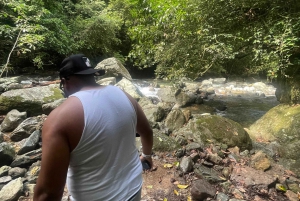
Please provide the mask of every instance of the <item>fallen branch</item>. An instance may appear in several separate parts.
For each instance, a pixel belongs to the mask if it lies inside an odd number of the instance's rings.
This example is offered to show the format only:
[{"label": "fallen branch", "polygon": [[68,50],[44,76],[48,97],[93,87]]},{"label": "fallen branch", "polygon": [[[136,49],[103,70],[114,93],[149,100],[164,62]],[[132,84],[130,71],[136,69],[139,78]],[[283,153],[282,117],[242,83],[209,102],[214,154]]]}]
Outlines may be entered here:
[{"label": "fallen branch", "polygon": [[0,75],[1,78],[4,72],[5,71],[6,71],[8,66],[11,55],[14,50],[16,46],[18,41],[21,34],[21,30],[20,30],[15,42],[13,47],[10,52],[8,56],[7,61],[5,65],[2,69],[2,71]]}]

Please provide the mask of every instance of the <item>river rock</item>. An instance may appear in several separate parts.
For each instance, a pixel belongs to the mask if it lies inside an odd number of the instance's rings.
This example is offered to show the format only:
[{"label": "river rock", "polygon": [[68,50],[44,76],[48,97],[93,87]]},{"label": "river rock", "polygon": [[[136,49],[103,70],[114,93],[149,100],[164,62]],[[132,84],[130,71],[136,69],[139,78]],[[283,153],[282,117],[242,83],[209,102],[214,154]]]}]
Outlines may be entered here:
[{"label": "river rock", "polygon": [[8,91],[1,94],[0,99],[0,114],[5,114],[9,112],[10,110],[15,109],[22,111],[25,108],[28,115],[32,116],[44,113],[42,112],[42,106],[43,104],[55,101],[55,100],[63,98],[63,96],[60,89],[59,89],[57,84],[53,84],[53,85],[46,86],[42,86],[30,88],[20,89]]},{"label": "river rock", "polygon": [[276,141],[281,145],[278,149],[278,153],[281,157],[280,162],[285,165],[286,168],[290,169],[300,176],[300,162],[299,158],[300,146],[300,137],[299,133],[300,127],[300,105],[291,106],[282,104],[271,109],[262,117],[250,126],[249,134],[252,139],[267,142],[271,142]]},{"label": "river rock", "polygon": [[202,178],[209,182],[209,183],[213,183],[213,184],[222,182],[226,181],[226,177],[225,179],[220,173],[213,169],[200,164],[195,164],[194,166],[194,170],[195,176],[199,177],[197,178]]},{"label": "river rock", "polygon": [[13,147],[8,143],[4,142],[3,141],[0,145],[0,167],[4,165],[10,165],[10,164],[13,160],[15,156],[15,151]]},{"label": "river rock", "polygon": [[9,112],[8,113],[5,118],[1,124],[1,126],[0,131],[4,132],[8,132],[12,131],[23,121],[27,118],[27,113],[25,112],[19,112],[18,110],[14,109]]},{"label": "river rock", "polygon": [[163,88],[160,88],[157,93],[157,96],[160,97],[161,101],[164,102],[168,102],[175,103],[176,101],[175,94],[177,94],[179,90],[180,89],[177,89],[173,87],[167,87]]},{"label": "river rock", "polygon": [[17,155],[17,156],[13,162],[12,162],[10,166],[12,167],[16,167],[27,168],[35,162],[42,159],[41,158],[42,153],[41,149],[37,149],[39,150],[35,150],[22,155]]},{"label": "river rock", "polygon": [[100,69],[105,70],[105,75],[102,77],[117,77],[118,79],[123,78],[125,78],[129,80],[132,80],[132,78],[128,71],[122,64],[119,60],[113,57],[105,59],[104,60],[97,64],[98,65],[94,68],[96,69]]},{"label": "river rock", "polygon": [[0,177],[0,190],[8,183],[12,180],[11,176],[2,176],[4,177]]},{"label": "river rock", "polygon": [[114,85],[118,82],[116,82],[116,78],[114,77],[106,77],[108,78],[104,78],[102,79],[97,81],[97,84],[102,85]]},{"label": "river rock", "polygon": [[195,94],[199,92],[200,83],[196,82],[184,82],[185,88],[183,88],[187,91],[191,91],[190,92]]},{"label": "river rock", "polygon": [[213,84],[222,85],[220,84],[225,84],[226,82],[226,78],[214,78],[212,82]]},{"label": "river rock", "polygon": [[193,169],[193,161],[191,157],[188,157],[184,156],[181,161],[180,163],[180,167],[183,172],[183,173],[187,173],[192,171]]},{"label": "river rock", "polygon": [[193,134],[193,138],[195,142],[206,145],[210,143],[211,141],[218,142],[222,144],[226,144],[229,148],[237,146],[242,150],[246,150],[246,149],[250,150],[252,147],[252,142],[247,132],[243,129],[241,125],[229,119],[220,116],[214,115],[205,115],[192,119],[191,119],[185,127],[189,128]]},{"label": "river rock", "polygon": [[172,138],[164,134],[163,134],[159,131],[155,129],[153,131],[153,151],[163,152],[166,151],[175,151],[181,148],[181,146]]},{"label": "river rock", "polygon": [[271,167],[271,162],[268,158],[266,154],[261,151],[258,151],[256,154],[251,157],[251,166],[257,170],[260,170],[265,171]]},{"label": "river rock", "polygon": [[184,107],[192,104],[196,102],[195,101],[197,97],[196,95],[190,92],[185,92],[181,91],[175,95],[176,102],[179,106],[180,107]]},{"label": "river rock", "polygon": [[46,115],[51,114],[49,113],[63,103],[66,99],[67,98],[62,98],[57,100],[56,100],[50,103],[47,103],[42,105],[42,109],[45,115],[46,113]]},{"label": "river rock", "polygon": [[12,179],[14,179],[20,177],[24,177],[27,170],[24,168],[14,167],[16,168],[11,168],[8,173],[9,177],[10,175]]},{"label": "river rock", "polygon": [[216,192],[215,188],[209,183],[205,180],[204,179],[200,179],[198,180],[197,180],[192,183],[191,196],[193,200],[198,201],[202,201],[208,198],[213,198],[215,196]]},{"label": "river rock", "polygon": [[115,86],[119,86],[118,87],[126,92],[134,98],[138,100],[145,95],[141,94],[143,93],[138,89],[138,87],[134,85],[131,81],[125,78],[122,79],[122,80],[118,82]]},{"label": "river rock", "polygon": [[42,124],[43,120],[44,117],[38,116],[36,117],[30,117],[23,121],[10,135],[10,139],[15,142],[20,141],[30,136],[35,130],[40,129],[37,127]]},{"label": "river rock", "polygon": [[246,166],[243,167],[235,166],[231,175],[231,176],[230,180],[234,181],[238,183],[243,182],[243,183],[247,188],[250,187],[254,187],[257,189],[263,189],[268,190],[269,186],[272,186],[272,184],[275,188],[275,185],[278,179],[272,175],[266,173],[260,170],[256,170],[253,168]]},{"label": "river rock", "polygon": [[8,175],[8,171],[12,168],[10,167],[5,165],[1,167],[0,168],[0,177],[7,176]]},{"label": "river rock", "polygon": [[42,133],[38,130],[34,131],[29,137],[30,138],[27,138],[25,142],[19,150],[17,154],[20,155],[24,154],[30,151],[33,151],[38,145],[41,134]]},{"label": "river rock", "polygon": [[154,126],[156,122],[161,122],[165,116],[165,110],[161,107],[157,105],[155,105],[151,103],[148,104],[143,106],[142,108],[150,124],[150,125]]},{"label": "river rock", "polygon": [[179,109],[173,109],[167,116],[165,122],[165,126],[169,128],[172,131],[180,128],[186,123],[186,119],[184,113]]},{"label": "river rock", "polygon": [[5,201],[17,201],[20,196],[22,195],[23,187],[23,183],[21,178],[19,178],[11,181],[2,188],[0,192],[0,200]]},{"label": "river rock", "polygon": [[39,173],[41,168],[41,161],[36,161],[38,162],[33,163],[28,170],[25,175],[26,180],[31,184],[35,184],[38,178]]}]

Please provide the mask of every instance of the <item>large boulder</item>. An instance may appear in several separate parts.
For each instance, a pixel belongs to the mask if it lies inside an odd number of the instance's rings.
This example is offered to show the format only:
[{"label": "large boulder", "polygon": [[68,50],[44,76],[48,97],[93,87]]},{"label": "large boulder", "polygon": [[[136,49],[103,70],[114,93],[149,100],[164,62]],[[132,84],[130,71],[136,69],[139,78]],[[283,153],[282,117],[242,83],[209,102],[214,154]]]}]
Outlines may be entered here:
[{"label": "large boulder", "polygon": [[128,93],[129,94],[134,98],[138,100],[142,97],[144,96],[138,88],[138,87],[133,84],[132,81],[129,80],[125,78],[122,79],[122,80],[118,82],[115,86],[117,86],[121,89]]},{"label": "large boulder", "polygon": [[94,68],[96,69],[100,69],[105,70],[105,74],[104,77],[116,77],[119,79],[124,77],[125,78],[129,80],[132,80],[131,76],[128,71],[122,64],[119,60],[113,57],[104,60],[97,64],[98,65]]},{"label": "large boulder", "polygon": [[157,96],[160,97],[161,101],[164,102],[172,102],[172,103],[176,102],[176,100],[175,96],[179,91],[178,89],[171,87],[166,87],[164,88],[160,88],[157,93]]},{"label": "large boulder", "polygon": [[44,113],[45,114],[47,115],[51,113],[52,109],[53,110],[61,104],[67,99],[65,98],[61,98],[63,99],[59,99],[54,101],[50,103],[47,103],[42,105],[42,109]]},{"label": "large boulder", "polygon": [[217,142],[219,143],[226,144],[229,148],[237,146],[242,150],[246,150],[246,149],[250,150],[252,147],[252,142],[248,134],[239,123],[223,117],[215,115],[205,115],[201,116],[196,117],[198,118],[191,119],[185,127],[187,127],[186,130],[190,130],[191,132],[188,132],[189,138],[191,137],[191,133],[193,138],[196,143],[207,145],[213,142]]},{"label": "large boulder", "polygon": [[158,122],[162,121],[166,114],[164,109],[158,105],[153,104],[151,100],[150,99],[146,97],[142,97],[139,101],[139,103],[143,110],[147,118],[151,125],[153,125],[156,123],[154,122]]},{"label": "large boulder", "polygon": [[0,130],[3,132],[8,132],[12,131],[23,121],[27,118],[27,113],[25,112],[19,112],[18,110],[14,109],[7,114],[5,118],[1,124],[1,126]]},{"label": "large boulder", "polygon": [[300,145],[300,105],[291,106],[282,104],[275,107],[270,110],[262,117],[249,127],[249,134],[252,139],[266,142],[270,142],[274,141],[278,142],[280,146],[278,150],[280,156],[285,159],[284,163],[287,167],[292,169],[294,171],[300,176],[300,163],[299,159]]},{"label": "large boulder", "polygon": [[42,106],[43,104],[55,101],[55,100],[63,98],[61,91],[58,87],[58,85],[48,85],[50,86],[32,87],[34,88],[19,89],[8,91],[1,94],[0,99],[0,114],[5,114],[9,112],[10,110],[15,109],[22,111],[25,109],[28,115],[31,116],[37,115],[43,113]]},{"label": "large boulder", "polygon": [[183,112],[179,109],[173,109],[167,116],[165,122],[165,126],[171,130],[169,131],[172,131],[181,128],[186,122],[186,118]]}]

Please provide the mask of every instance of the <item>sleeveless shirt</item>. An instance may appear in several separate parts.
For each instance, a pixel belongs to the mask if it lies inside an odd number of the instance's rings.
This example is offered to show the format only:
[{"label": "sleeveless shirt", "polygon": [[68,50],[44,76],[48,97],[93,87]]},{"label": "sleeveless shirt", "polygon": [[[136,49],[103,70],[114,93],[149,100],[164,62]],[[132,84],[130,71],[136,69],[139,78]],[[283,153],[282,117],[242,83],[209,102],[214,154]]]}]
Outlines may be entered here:
[{"label": "sleeveless shirt", "polygon": [[139,191],[142,185],[142,168],[135,142],[137,116],[134,108],[130,101],[123,91],[117,87],[113,86],[107,86],[103,88],[81,91],[71,95],[78,98],[82,103],[84,114],[84,129],[80,140],[78,144],[71,154],[67,178],[67,186],[72,200],[77,201],[98,201],[102,200],[107,201],[111,200],[116,201],[127,200]]}]

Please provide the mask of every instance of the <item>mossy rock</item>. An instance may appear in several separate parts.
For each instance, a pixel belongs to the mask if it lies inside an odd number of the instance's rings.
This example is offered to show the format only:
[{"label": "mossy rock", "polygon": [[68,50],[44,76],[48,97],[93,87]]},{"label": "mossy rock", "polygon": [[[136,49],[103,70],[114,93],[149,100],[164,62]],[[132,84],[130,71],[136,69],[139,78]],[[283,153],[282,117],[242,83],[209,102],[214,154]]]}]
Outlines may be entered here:
[{"label": "mossy rock", "polygon": [[42,109],[42,105],[46,103],[52,102],[59,99],[63,98],[63,96],[59,88],[55,86],[43,86],[41,87],[37,87],[24,89],[20,89],[8,91],[1,94],[0,99],[0,113],[1,115],[6,114],[13,109],[16,109],[20,111],[26,111],[30,117],[31,116],[38,115],[43,113]]},{"label": "mossy rock", "polygon": [[161,152],[170,151],[175,151],[181,148],[181,146],[172,138],[158,131],[154,131],[153,138],[153,151]]},{"label": "mossy rock", "polygon": [[255,140],[262,140],[267,142],[270,141],[277,141],[281,146],[281,151],[280,156],[290,159],[297,160],[299,159],[300,145],[300,105],[291,106],[284,104],[282,104],[275,107],[270,110],[262,117],[258,120],[252,125],[248,128],[250,129],[249,133],[251,138]]},{"label": "mossy rock", "polygon": [[240,124],[236,122],[226,118],[220,116],[214,115],[204,115],[206,116],[201,116],[190,121],[187,126],[192,131],[195,142],[206,145],[217,142],[220,143],[225,144],[230,148],[235,146],[239,147],[242,151],[248,149],[248,150],[252,149],[252,142],[248,134]]}]

